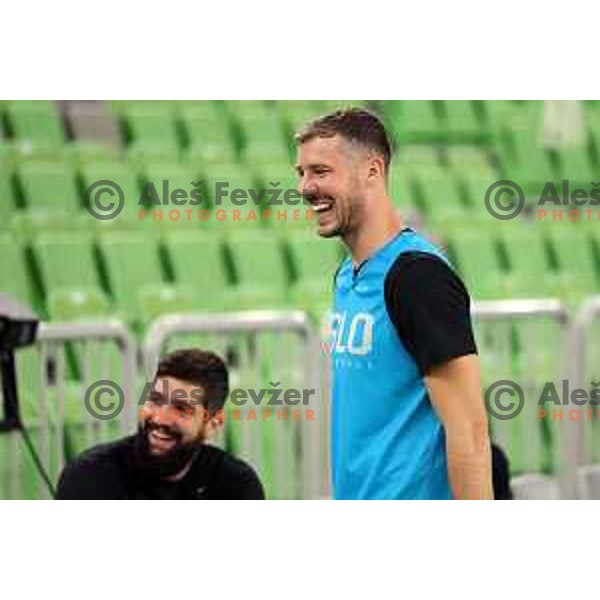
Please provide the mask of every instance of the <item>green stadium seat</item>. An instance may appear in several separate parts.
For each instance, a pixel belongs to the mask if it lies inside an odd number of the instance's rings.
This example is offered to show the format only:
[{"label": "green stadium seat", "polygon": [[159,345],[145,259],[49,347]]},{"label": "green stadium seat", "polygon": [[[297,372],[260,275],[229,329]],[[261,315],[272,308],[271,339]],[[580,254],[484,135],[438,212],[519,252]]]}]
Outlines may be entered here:
[{"label": "green stadium seat", "polygon": [[418,204],[424,208],[427,218],[431,220],[432,224],[442,225],[450,221],[456,222],[465,220],[468,216],[468,206],[461,190],[457,183],[450,173],[442,168],[433,169],[424,167],[414,171],[415,190],[417,194]]},{"label": "green stadium seat", "polygon": [[496,300],[504,297],[504,291],[502,287],[502,272],[497,241],[486,232],[480,229],[465,227],[461,230],[455,230],[450,234],[449,241],[451,254],[456,267],[462,276],[472,298],[477,301],[486,300]]},{"label": "green stadium seat", "polygon": [[10,223],[11,230],[22,240],[29,241],[37,232],[56,229],[71,230],[82,225],[82,214],[76,172],[73,166],[58,152],[55,160],[34,159],[22,161],[18,166],[16,171],[18,179],[21,202],[26,207],[22,210],[15,211]]},{"label": "green stadium seat", "polygon": [[50,210],[18,210],[14,212],[10,222],[10,233],[17,239],[24,243],[29,243],[35,238],[38,233],[42,233],[46,231],[77,231],[82,228],[88,227],[92,219],[88,213],[84,211]]},{"label": "green stadium seat", "polygon": [[341,262],[344,252],[338,240],[323,239],[313,233],[306,232],[300,232],[286,238],[285,242],[290,253],[291,265],[295,283],[307,282],[326,279],[330,284],[334,275]]},{"label": "green stadium seat", "polygon": [[66,162],[37,161],[33,160],[22,163],[18,168],[18,176],[27,209],[31,211],[68,211],[77,212],[81,208],[77,186],[76,174],[72,166]]},{"label": "green stadium seat", "polygon": [[391,132],[396,142],[400,144],[411,143],[430,143],[440,141],[444,137],[438,105],[433,101],[386,101],[384,105],[384,113]]},{"label": "green stadium seat", "polygon": [[109,301],[101,287],[91,235],[81,232],[52,232],[38,235],[32,244],[46,292],[48,310],[53,320],[71,320],[109,314]]},{"label": "green stadium seat", "polygon": [[565,300],[573,300],[580,303],[586,296],[598,294],[600,290],[597,267],[591,238],[589,234],[592,229],[581,223],[575,223],[547,222],[545,232],[548,240],[553,249],[554,255],[558,264],[558,274],[562,281],[561,294]]},{"label": "green stadium seat", "polygon": [[0,164],[6,169],[14,164],[18,155],[18,151],[10,140],[4,140],[0,137]]},{"label": "green stadium seat", "polygon": [[476,171],[470,172],[464,169],[459,176],[460,183],[466,194],[466,201],[473,211],[472,215],[482,217],[478,220],[478,224],[483,220],[487,221],[489,227],[494,227],[496,224],[493,219],[492,215],[486,212],[485,201],[486,192],[497,179],[492,173],[482,174]]},{"label": "green stadium seat", "polygon": [[504,103],[505,109],[503,113],[503,125],[508,131],[527,133],[534,137],[542,131],[544,116],[544,101],[509,101]]},{"label": "green stadium seat", "polygon": [[249,165],[256,161],[274,161],[290,159],[291,140],[286,139],[282,121],[277,111],[266,106],[262,108],[257,108],[251,111],[237,111],[238,126],[240,126],[244,160]]},{"label": "green stadium seat", "polygon": [[268,106],[269,102],[264,100],[229,100],[224,102],[224,105],[228,113],[238,116],[241,115],[249,115],[258,114],[264,111]]},{"label": "green stadium seat", "polygon": [[[273,230],[290,232],[309,229],[314,229],[315,223],[314,218],[314,212],[310,206],[304,202],[298,187],[299,183],[295,169],[286,162],[279,162],[273,163],[268,162],[255,164],[254,169],[255,178],[260,189],[266,189],[262,209],[268,210],[272,213],[262,222]],[[273,204],[277,201],[281,204]]]},{"label": "green stadium seat", "polygon": [[434,146],[422,145],[407,145],[399,147],[395,155],[390,168],[392,173],[396,170],[401,170],[410,173],[412,170],[424,167],[436,169],[441,167],[441,156],[438,148]]},{"label": "green stadium seat", "polygon": [[[97,221],[85,211],[86,221],[98,226],[134,229],[141,224],[146,224],[146,219],[139,220],[139,210],[145,208],[140,203],[142,192],[139,179],[138,171],[132,163],[109,160],[107,161],[91,162],[82,166],[80,171],[84,189],[84,196],[87,196],[87,190],[98,182],[103,181],[113,182],[121,188],[124,199],[123,211],[113,219]],[[106,204],[110,201],[118,201],[117,196],[111,197],[106,192],[99,197],[101,203]]]},{"label": "green stadium seat", "polygon": [[392,167],[390,171],[388,185],[388,193],[393,203],[403,211],[422,212],[422,207],[418,200],[418,195],[415,187],[414,178],[406,175],[398,169]]},{"label": "green stadium seat", "polygon": [[[208,209],[208,199],[201,183],[201,178],[197,168],[186,164],[170,163],[151,163],[145,167],[142,195],[148,214],[143,220],[162,228],[166,227],[179,229],[186,228],[194,228],[202,223],[197,216],[198,211],[202,209]],[[176,190],[183,190],[177,193],[179,200],[173,196]],[[192,193],[200,198],[191,197]]]},{"label": "green stadium seat", "polygon": [[136,104],[126,107],[122,116],[124,120],[129,145],[128,149],[131,157],[136,160],[144,160],[157,158],[178,159],[180,151],[180,140],[174,111],[168,106],[150,102],[143,104]]},{"label": "green stadium seat", "polygon": [[236,162],[237,156],[237,151],[230,123],[223,109],[218,105],[212,102],[203,102],[193,106],[186,106],[179,111],[179,118],[182,124],[186,140],[187,154],[188,158],[191,162],[203,164],[220,161]]},{"label": "green stadium seat", "polygon": [[[252,165],[255,179],[263,187],[268,188],[273,183],[279,182],[278,188],[284,190],[290,189],[298,191],[298,177],[294,167],[284,158],[280,157],[279,160],[256,161],[256,163]],[[280,197],[283,198],[283,191]]]},{"label": "green stadium seat", "polygon": [[342,253],[340,245],[336,240],[328,240],[322,239],[313,232],[302,232],[286,237],[286,243],[291,262],[292,271],[294,275],[294,282],[289,290],[293,305],[308,311],[317,319],[330,307],[332,299],[333,278],[342,260]]},{"label": "green stadium seat", "polygon": [[34,242],[34,250],[46,283],[46,287],[52,286],[61,287],[99,287],[98,269],[95,260],[91,234],[81,231],[76,233],[68,232],[49,232],[39,235]]},{"label": "green stadium seat", "polygon": [[10,222],[11,215],[16,211],[14,192],[12,184],[12,170],[4,163],[0,159],[0,203],[3,207],[4,217],[0,223],[0,230],[7,228]]},{"label": "green stadium seat", "polygon": [[[203,179],[205,184],[202,189],[207,193],[202,196],[208,199],[212,213],[209,221],[211,225],[220,227],[249,228],[259,226],[264,223],[261,218],[262,204],[260,197],[260,190],[251,171],[245,166],[231,163],[205,165]],[[217,214],[224,215],[223,221],[217,218]],[[254,194],[258,203],[251,197],[251,190]],[[240,220],[234,220],[235,216],[240,216]],[[240,212],[234,214],[233,210]],[[255,215],[257,220],[252,219]]]},{"label": "green stadium seat", "polygon": [[7,116],[13,136],[19,145],[25,149],[29,148],[60,148],[65,142],[63,125],[56,106],[52,101],[12,101],[7,104],[6,109]]},{"label": "green stadium seat", "polygon": [[3,292],[11,294],[19,301],[35,308],[39,308],[39,302],[34,302],[32,282],[29,270],[24,246],[9,233],[0,234],[0,288]]},{"label": "green stadium seat", "polygon": [[178,163],[151,163],[145,166],[144,173],[145,177],[144,184],[151,182],[157,191],[160,198],[162,199],[162,188],[166,179],[169,183],[169,193],[171,194],[174,189],[182,189],[189,193],[195,186],[193,184],[197,182],[199,178],[198,168]]},{"label": "green stadium seat", "polygon": [[163,285],[163,279],[158,241],[158,237],[149,232],[131,231],[104,231],[100,236],[98,242],[106,269],[110,289],[117,307],[124,320],[138,324],[145,317],[140,314],[140,291],[149,286],[155,289]]},{"label": "green stadium seat", "polygon": [[580,187],[589,193],[592,188],[591,183],[598,179],[598,171],[593,167],[590,155],[586,146],[569,148],[561,148],[559,153],[560,165],[560,179],[566,180],[570,180],[570,188],[572,192],[576,187]]},{"label": "green stadium seat", "polygon": [[531,135],[527,133],[514,132],[511,138],[512,150],[509,158],[505,160],[504,167],[507,177],[519,184],[527,195],[535,199],[539,198],[547,182],[559,180],[554,171],[550,156],[544,147]]},{"label": "green stadium seat", "polygon": [[32,500],[48,497],[44,482],[38,470],[29,450],[24,441],[21,433],[17,431],[0,433],[0,500],[12,499],[25,500]]},{"label": "green stadium seat", "polygon": [[176,287],[168,283],[164,278],[158,234],[148,231],[107,231],[100,235],[98,241],[104,263],[111,292],[118,310],[117,315],[125,321],[131,323],[137,332],[141,332],[143,327],[162,314],[173,312],[192,312],[196,305],[193,295],[193,290],[183,286]]},{"label": "green stadium seat", "polygon": [[326,113],[342,110],[346,110],[352,108],[366,108],[367,101],[361,100],[345,100],[342,99],[338,100],[322,100],[319,102],[323,109]]},{"label": "green stadium seat", "polygon": [[475,101],[451,100],[453,101],[443,101],[442,106],[444,116],[445,132],[448,142],[453,143],[481,143],[483,140],[483,132],[476,106]]},{"label": "green stadium seat", "polygon": [[86,189],[94,183],[98,181],[106,180],[113,181],[119,185],[123,191],[126,201],[137,203],[141,192],[141,188],[139,184],[139,178],[136,168],[126,162],[114,161],[99,161],[87,164],[81,167],[81,175]]},{"label": "green stadium seat", "polygon": [[281,241],[278,236],[266,235],[259,232],[238,232],[227,239],[227,246],[231,256],[236,277],[236,283],[234,294],[236,308],[241,310],[258,309],[270,309],[285,308],[287,304],[287,290],[289,278],[284,259]]},{"label": "green stadium seat", "polygon": [[547,245],[541,228],[536,223],[528,224],[513,220],[505,223],[499,231],[503,243],[503,247],[508,261],[509,273],[505,281],[506,287],[503,294],[509,298],[530,298],[561,297],[561,283],[554,270]]},{"label": "green stadium seat", "polygon": [[326,109],[321,101],[308,100],[306,101],[278,101],[277,105],[280,113],[287,127],[288,135],[292,136],[297,133],[304,125],[326,113]]},{"label": "green stadium seat", "polygon": [[494,138],[494,134],[498,134],[505,130],[511,103],[510,101],[498,100],[486,100],[481,103],[482,109],[482,114],[485,128],[488,133],[490,138]]},{"label": "green stadium seat", "polygon": [[585,110],[584,116],[585,120],[585,124],[589,138],[593,141],[596,153],[596,160],[600,162],[600,111],[597,107],[588,105]]},{"label": "green stadium seat", "polygon": [[68,154],[75,165],[85,165],[92,162],[107,161],[118,161],[121,156],[121,151],[111,146],[105,144],[88,141],[72,141],[68,148]]},{"label": "green stadium seat", "polygon": [[525,134],[537,140],[540,134],[543,120],[540,103],[531,102],[496,101],[483,101],[486,127],[486,137],[493,147],[497,157],[502,164],[511,161],[511,137],[515,132]]},{"label": "green stadium seat", "polygon": [[484,149],[473,146],[447,146],[446,153],[450,168],[454,173],[459,174],[467,172],[471,175],[474,173],[481,177],[487,177],[491,183],[498,178],[492,164],[490,154]]},{"label": "green stadium seat", "polygon": [[170,262],[170,266],[177,286],[192,286],[197,304],[196,310],[203,311],[219,311],[226,310],[232,306],[231,291],[229,284],[230,276],[227,272],[222,236],[218,232],[210,231],[206,232],[170,232],[164,236],[164,243]]}]

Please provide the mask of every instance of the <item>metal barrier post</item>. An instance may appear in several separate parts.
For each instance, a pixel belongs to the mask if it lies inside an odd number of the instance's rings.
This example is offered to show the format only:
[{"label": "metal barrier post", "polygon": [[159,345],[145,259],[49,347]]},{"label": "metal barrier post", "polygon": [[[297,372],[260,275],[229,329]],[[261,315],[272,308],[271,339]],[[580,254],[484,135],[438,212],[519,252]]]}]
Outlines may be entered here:
[{"label": "metal barrier post", "polygon": [[[586,379],[589,356],[590,329],[600,315],[600,296],[594,296],[585,300],[576,315],[572,327],[570,344],[572,361],[571,379],[575,388],[588,389]],[[577,425],[576,436],[573,440],[572,457],[577,472],[578,494],[580,498],[600,498],[600,465],[592,465],[593,457],[589,454],[586,446],[585,421],[581,420]]]},{"label": "metal barrier post", "polygon": [[[130,432],[134,424],[132,399],[134,389],[136,354],[136,348],[134,340],[125,324],[117,320],[75,323],[40,323],[37,345],[42,359],[42,368],[45,368],[48,358],[52,358],[55,366],[55,377],[57,385],[58,398],[56,432],[56,440],[58,461],[57,468],[59,472],[64,465],[64,443],[66,379],[65,352],[65,345],[74,342],[94,343],[99,342],[116,342],[120,352],[120,363],[122,376],[122,386],[125,399],[125,405],[120,417],[121,430],[125,433]],[[47,373],[40,372],[42,401],[47,402]],[[84,352],[84,373],[89,371],[88,360],[99,360],[92,353]],[[90,438],[86,441],[92,444],[94,440]],[[84,383],[90,385],[90,381],[85,380]]]},{"label": "metal barrier post", "polygon": [[[567,353],[569,337],[567,312],[561,301],[554,299],[525,299],[523,300],[509,300],[478,302],[474,303],[472,313],[476,321],[505,321],[514,322],[533,319],[550,319],[558,323],[560,329],[561,347],[557,349],[559,362],[559,374],[566,378],[570,374],[568,368],[569,362]],[[558,455],[560,462],[558,476],[561,495],[566,498],[572,498],[577,497],[577,484],[575,470],[576,460],[572,449],[577,446],[579,436],[576,423],[567,422],[562,423]]]}]

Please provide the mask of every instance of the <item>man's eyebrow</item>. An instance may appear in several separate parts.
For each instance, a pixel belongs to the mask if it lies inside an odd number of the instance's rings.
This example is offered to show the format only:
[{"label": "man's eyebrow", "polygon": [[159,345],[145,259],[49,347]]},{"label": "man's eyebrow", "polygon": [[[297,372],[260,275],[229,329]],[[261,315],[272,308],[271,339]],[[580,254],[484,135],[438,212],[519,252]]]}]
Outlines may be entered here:
[{"label": "man's eyebrow", "polygon": [[163,394],[154,388],[149,391],[148,398],[154,401],[157,401],[164,402],[164,398]]},{"label": "man's eyebrow", "polygon": [[177,408],[190,408],[194,406],[193,404],[180,399],[175,399],[171,401],[171,405]]},{"label": "man's eyebrow", "polygon": [[312,170],[320,169],[325,168],[330,168],[329,165],[322,163],[312,163],[308,165],[307,164],[307,169]]}]

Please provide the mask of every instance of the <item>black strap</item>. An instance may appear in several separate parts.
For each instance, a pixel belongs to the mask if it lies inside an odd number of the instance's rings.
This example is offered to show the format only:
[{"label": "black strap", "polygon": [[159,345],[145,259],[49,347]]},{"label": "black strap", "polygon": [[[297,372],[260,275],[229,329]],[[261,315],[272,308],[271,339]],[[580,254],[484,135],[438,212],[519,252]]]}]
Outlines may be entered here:
[{"label": "black strap", "polygon": [[0,423],[0,432],[4,432],[17,430],[20,431],[30,454],[40,475],[42,478],[52,498],[56,499],[56,491],[23,423],[20,414],[16,381],[16,372],[14,354],[11,350],[0,353],[0,373],[2,382],[3,409],[5,417]]}]

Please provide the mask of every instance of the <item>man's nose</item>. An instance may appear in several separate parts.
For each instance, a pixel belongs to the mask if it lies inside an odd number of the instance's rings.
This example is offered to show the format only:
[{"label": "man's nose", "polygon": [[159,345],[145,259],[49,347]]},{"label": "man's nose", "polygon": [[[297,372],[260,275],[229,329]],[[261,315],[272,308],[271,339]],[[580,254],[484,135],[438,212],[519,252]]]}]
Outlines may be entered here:
[{"label": "man's nose", "polygon": [[303,196],[316,196],[318,191],[316,186],[313,181],[307,178],[303,178],[300,183],[300,190]]},{"label": "man's nose", "polygon": [[167,402],[163,404],[152,404],[149,409],[148,413],[148,417],[151,421],[157,425],[169,425],[172,421],[172,408],[170,411],[170,406]]}]

